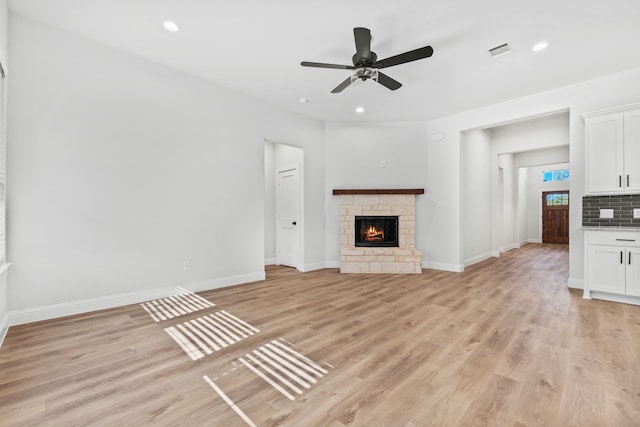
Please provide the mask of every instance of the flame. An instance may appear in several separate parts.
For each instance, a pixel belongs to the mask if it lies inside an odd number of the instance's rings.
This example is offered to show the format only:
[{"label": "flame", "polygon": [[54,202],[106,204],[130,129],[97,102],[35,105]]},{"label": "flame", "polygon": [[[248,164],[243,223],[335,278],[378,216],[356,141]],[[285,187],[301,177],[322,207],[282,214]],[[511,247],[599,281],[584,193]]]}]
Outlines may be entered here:
[{"label": "flame", "polygon": [[377,230],[375,226],[370,226],[366,232],[365,233],[365,239],[368,240],[384,240],[384,230]]}]

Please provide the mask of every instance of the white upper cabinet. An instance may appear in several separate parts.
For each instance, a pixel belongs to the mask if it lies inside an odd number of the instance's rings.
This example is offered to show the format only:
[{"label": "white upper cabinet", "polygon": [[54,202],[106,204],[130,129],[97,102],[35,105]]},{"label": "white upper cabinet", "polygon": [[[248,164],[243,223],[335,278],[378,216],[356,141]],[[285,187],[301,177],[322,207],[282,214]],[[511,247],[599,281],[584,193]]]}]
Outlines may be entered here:
[{"label": "white upper cabinet", "polygon": [[624,114],[624,174],[625,188],[627,191],[640,192],[640,110],[636,111],[630,112]]},{"label": "white upper cabinet", "polygon": [[636,193],[640,191],[640,103],[632,106],[624,107],[584,115],[586,126],[586,194]]}]

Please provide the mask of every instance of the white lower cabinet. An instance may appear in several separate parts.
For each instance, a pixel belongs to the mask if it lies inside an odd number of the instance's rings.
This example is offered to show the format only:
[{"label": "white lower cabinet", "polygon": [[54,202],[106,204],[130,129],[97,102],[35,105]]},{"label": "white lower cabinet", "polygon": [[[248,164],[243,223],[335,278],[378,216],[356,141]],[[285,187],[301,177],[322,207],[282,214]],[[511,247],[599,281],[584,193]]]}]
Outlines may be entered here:
[{"label": "white lower cabinet", "polygon": [[626,268],[626,294],[629,295],[640,297],[640,247],[634,247],[632,248],[627,248],[627,252],[628,262]]},{"label": "white lower cabinet", "polygon": [[640,232],[586,230],[585,235],[585,276],[584,297],[605,299],[636,304],[640,304],[640,262]]}]

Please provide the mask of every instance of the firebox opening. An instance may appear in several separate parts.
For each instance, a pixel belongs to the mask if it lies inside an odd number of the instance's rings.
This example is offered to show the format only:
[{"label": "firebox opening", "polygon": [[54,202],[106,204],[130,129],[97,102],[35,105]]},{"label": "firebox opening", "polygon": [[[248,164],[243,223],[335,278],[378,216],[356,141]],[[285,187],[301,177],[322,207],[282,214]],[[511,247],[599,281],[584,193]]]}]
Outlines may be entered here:
[{"label": "firebox opening", "polygon": [[398,216],[355,216],[355,246],[378,247],[398,247]]}]

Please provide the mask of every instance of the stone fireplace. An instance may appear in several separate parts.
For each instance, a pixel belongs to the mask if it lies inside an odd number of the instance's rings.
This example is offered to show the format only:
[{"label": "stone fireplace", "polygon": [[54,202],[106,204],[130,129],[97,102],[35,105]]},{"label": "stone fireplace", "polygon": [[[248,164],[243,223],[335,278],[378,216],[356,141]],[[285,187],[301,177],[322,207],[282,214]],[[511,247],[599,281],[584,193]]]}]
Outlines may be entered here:
[{"label": "stone fireplace", "polygon": [[332,194],[340,196],[340,239],[341,251],[340,272],[345,273],[422,273],[422,259],[421,252],[415,248],[415,196],[424,193],[424,189],[376,190],[334,190]]}]

